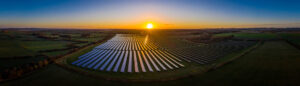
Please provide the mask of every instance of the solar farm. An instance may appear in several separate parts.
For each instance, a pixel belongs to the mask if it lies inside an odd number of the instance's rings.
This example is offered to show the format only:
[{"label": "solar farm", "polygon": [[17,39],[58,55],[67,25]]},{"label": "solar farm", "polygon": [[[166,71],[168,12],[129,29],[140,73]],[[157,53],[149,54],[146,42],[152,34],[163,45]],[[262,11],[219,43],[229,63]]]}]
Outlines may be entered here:
[{"label": "solar farm", "polygon": [[[300,53],[299,49],[299,32],[280,32],[258,31],[259,32],[248,31],[250,32],[231,30],[156,30],[151,33],[145,33],[148,31],[126,30],[116,30],[112,31],[98,30],[77,30],[60,30],[58,31],[51,30],[47,31],[33,31],[27,32],[19,31],[10,31],[1,33],[2,44],[1,50],[6,52],[1,52],[0,67],[0,85],[3,86],[31,86],[56,85],[67,85],[79,86],[86,85],[90,86],[97,85],[109,85],[152,86],[161,85],[165,86],[184,85],[225,86],[238,86],[247,84],[253,86],[258,84],[275,86],[278,84],[286,86],[290,85],[294,86],[298,86],[299,73],[298,75]],[[288,81],[283,77],[289,77]]]},{"label": "solar farm", "polygon": [[78,60],[72,63],[74,65],[84,67],[91,68],[95,70],[105,71],[122,72],[151,72],[167,70],[171,70],[177,68],[184,67],[184,65],[180,62],[183,60],[178,59],[178,58],[167,51],[160,48],[147,36],[131,35],[118,34],[113,38],[109,40],[105,43],[96,47],[91,51],[81,56],[80,56]]},{"label": "solar farm", "polygon": [[191,63],[191,62],[201,64],[207,64],[211,63],[219,58],[223,57],[231,53],[240,51],[249,47],[257,43],[256,42],[236,41],[226,41],[221,43],[207,44],[198,44],[184,41],[176,39],[168,38],[169,40],[164,39],[149,35],[133,34],[117,34],[116,36],[102,44],[96,47],[89,52],[79,56],[77,60],[70,64],[80,67],[98,71],[117,72],[129,73],[150,72],[157,72],[183,68],[186,66],[182,63],[183,61]]}]

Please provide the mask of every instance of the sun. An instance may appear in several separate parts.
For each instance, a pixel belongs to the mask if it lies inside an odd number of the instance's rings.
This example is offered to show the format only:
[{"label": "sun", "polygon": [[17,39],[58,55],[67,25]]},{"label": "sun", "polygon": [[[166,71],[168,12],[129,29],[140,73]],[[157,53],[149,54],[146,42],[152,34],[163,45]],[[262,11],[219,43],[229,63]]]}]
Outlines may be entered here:
[{"label": "sun", "polygon": [[148,23],[147,25],[147,29],[152,29],[153,28],[153,24],[152,23]]}]

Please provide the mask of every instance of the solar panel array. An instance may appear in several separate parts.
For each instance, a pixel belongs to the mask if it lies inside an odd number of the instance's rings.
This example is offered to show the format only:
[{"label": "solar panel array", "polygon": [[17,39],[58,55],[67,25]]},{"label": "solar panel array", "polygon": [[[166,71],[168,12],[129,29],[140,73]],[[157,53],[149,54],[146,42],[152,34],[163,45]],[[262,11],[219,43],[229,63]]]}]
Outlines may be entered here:
[{"label": "solar panel array", "polygon": [[133,34],[117,34],[116,36],[104,43],[96,47],[91,51],[77,58],[80,58],[72,63],[72,64],[80,67],[103,71],[124,72],[150,72],[163,71],[175,69],[184,67],[182,60],[189,62],[195,62],[201,64],[206,64],[211,63],[219,58],[224,57],[229,54],[235,52],[240,51],[257,43],[256,42],[242,41],[225,41],[217,43],[208,44],[194,43],[174,38],[153,36]]},{"label": "solar panel array", "polygon": [[225,41],[223,42],[210,44],[208,45],[198,46],[181,48],[171,49],[167,49],[171,52],[175,54],[174,55],[189,62],[192,61],[200,64],[204,64],[211,63],[219,58],[224,57],[229,54],[231,53],[240,51],[257,43],[258,42],[240,41]]},{"label": "solar panel array", "polygon": [[124,72],[150,72],[161,71],[170,70],[178,68],[185,67],[184,66],[181,59],[179,59],[171,53],[156,45],[155,40],[153,40],[147,36],[143,35],[129,34],[117,34],[116,36],[104,43],[96,47],[91,51],[77,58],[80,58],[72,63],[72,64],[78,66],[91,69],[103,71]]}]

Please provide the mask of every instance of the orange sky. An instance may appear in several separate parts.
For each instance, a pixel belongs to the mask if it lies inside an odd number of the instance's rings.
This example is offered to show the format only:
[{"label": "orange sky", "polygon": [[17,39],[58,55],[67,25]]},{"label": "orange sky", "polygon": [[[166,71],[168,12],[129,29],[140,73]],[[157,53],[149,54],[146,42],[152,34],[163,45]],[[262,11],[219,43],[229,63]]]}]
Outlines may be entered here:
[{"label": "orange sky", "polygon": [[125,0],[99,0],[87,1],[83,0],[75,1],[71,1],[57,0],[59,1],[45,0],[37,1],[22,1],[17,3],[13,1],[0,2],[0,28],[77,28],[100,29],[145,29],[147,23],[152,22],[155,27],[153,29],[191,29],[214,28],[245,28],[268,27],[273,27],[277,28],[286,27],[300,27],[300,20],[299,13],[300,5],[295,5],[295,3],[282,1],[278,2],[261,0],[262,1],[254,1],[250,0],[244,1],[219,1],[217,2],[213,0]]}]

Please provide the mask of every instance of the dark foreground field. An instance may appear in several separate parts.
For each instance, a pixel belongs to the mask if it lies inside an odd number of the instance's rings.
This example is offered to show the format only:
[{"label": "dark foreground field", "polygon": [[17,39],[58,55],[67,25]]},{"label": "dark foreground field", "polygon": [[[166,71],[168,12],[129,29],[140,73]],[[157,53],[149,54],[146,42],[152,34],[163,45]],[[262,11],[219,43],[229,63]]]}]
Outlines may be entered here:
[{"label": "dark foreground field", "polygon": [[299,64],[300,56],[300,51],[292,46],[284,42],[280,41],[273,41],[271,42],[266,42],[262,45],[256,50],[250,53],[245,56],[241,57],[233,62],[218,69],[201,75],[197,75],[190,77],[173,81],[148,83],[136,83],[130,82],[126,83],[122,82],[116,82],[92,78],[72,72],[66,70],[55,65],[51,65],[44,69],[40,70],[36,73],[29,76],[15,81],[2,84],[4,86],[16,85],[29,86],[39,86],[68,85],[77,86],[110,85],[150,85],[148,86],[155,85],[193,85],[216,86],[255,86],[259,85],[266,86],[296,86],[300,85],[298,81],[300,76],[299,72],[300,70]]},{"label": "dark foreground field", "polygon": [[[84,86],[107,85],[137,86],[151,86],[155,85],[168,86],[175,85],[180,86],[184,85],[193,86],[234,86],[299,86],[300,74],[299,75],[300,67],[300,51],[297,47],[298,41],[296,41],[300,39],[294,36],[298,33],[293,33],[293,35],[289,35],[280,33],[267,33],[267,37],[262,33],[240,34],[229,33],[225,35],[231,34],[236,35],[232,40],[238,40],[247,38],[249,40],[262,40],[262,44],[258,44],[257,48],[234,60],[214,70],[211,70],[205,73],[195,74],[191,76],[174,80],[159,82],[135,82],[127,81],[129,82],[113,81],[95,77],[91,77],[77,72],[75,71],[71,71],[55,64],[50,64],[47,66],[17,79],[1,83],[0,84],[2,86],[54,86],[52,85],[60,86],[64,85],[65,86]],[[231,58],[239,54],[231,54],[225,58]],[[217,36],[225,36],[221,34]],[[225,59],[220,61],[226,61]],[[202,64],[197,66],[203,66]],[[248,35],[249,37],[245,37]],[[193,72],[192,70],[189,72]]]}]

